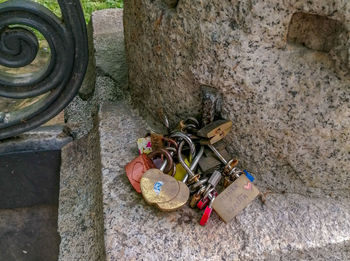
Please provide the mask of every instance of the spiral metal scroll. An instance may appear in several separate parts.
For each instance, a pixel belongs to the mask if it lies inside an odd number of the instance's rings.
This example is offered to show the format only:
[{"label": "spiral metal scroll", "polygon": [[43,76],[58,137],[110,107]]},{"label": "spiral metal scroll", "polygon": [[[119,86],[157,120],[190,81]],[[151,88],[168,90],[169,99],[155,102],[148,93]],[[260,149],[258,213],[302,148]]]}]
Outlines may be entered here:
[{"label": "spiral metal scroll", "polygon": [[58,17],[42,5],[28,0],[8,0],[7,2],[0,4],[0,65],[12,68],[17,68],[25,66],[33,62],[39,50],[39,45],[37,37],[31,29],[39,31],[47,41],[51,51],[50,61],[38,74],[19,79],[0,74],[0,97],[19,99],[41,97],[38,101],[20,110],[8,112],[0,112],[0,139],[11,137],[39,126],[53,118],[65,108],[77,93],[82,83],[88,63],[88,44],[86,26],[81,5],[79,0],[58,0],[61,9],[62,17]]}]

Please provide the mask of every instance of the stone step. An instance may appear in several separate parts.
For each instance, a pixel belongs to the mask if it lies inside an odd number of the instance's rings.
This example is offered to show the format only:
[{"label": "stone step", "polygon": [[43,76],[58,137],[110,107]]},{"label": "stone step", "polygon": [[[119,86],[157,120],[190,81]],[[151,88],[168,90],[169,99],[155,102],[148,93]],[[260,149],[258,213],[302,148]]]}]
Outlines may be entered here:
[{"label": "stone step", "polygon": [[198,224],[202,212],[185,207],[175,212],[164,213],[146,204],[142,197],[133,190],[125,174],[124,166],[137,155],[136,139],[143,136],[150,128],[155,126],[155,122],[147,118],[147,122],[128,104],[129,100],[123,41],[123,35],[120,30],[122,22],[122,11],[116,9],[95,12],[92,18],[94,53],[96,59],[97,77],[93,95],[86,100],[77,97],[66,111],[69,126],[79,126],[73,131],[80,140],[66,146],[62,151],[61,186],[59,216],[59,230],[62,242],[60,248],[60,260],[218,260],[350,260],[350,203],[346,200],[321,197],[310,197],[299,194],[287,193],[283,194],[273,193],[267,194],[265,204],[257,199],[229,224],[224,224],[215,213],[205,228]]},{"label": "stone step", "polygon": [[297,194],[282,194],[272,193],[267,195],[265,203],[257,199],[231,222],[226,224],[219,220],[218,216],[214,214],[206,226],[202,228],[198,223],[202,213],[186,206],[175,212],[166,213],[146,204],[141,195],[137,194],[129,183],[123,167],[137,155],[136,138],[143,137],[149,128],[143,119],[132,109],[128,105],[121,103],[103,104],[99,113],[99,135],[100,143],[105,242],[106,260],[327,260],[348,260],[350,245],[350,202],[326,198],[312,198]]}]

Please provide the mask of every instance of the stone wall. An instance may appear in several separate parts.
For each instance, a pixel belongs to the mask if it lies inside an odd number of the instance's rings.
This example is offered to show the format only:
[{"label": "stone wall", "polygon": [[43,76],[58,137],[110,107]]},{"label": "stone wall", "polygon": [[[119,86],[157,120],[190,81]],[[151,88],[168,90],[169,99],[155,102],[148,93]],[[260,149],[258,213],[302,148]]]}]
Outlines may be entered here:
[{"label": "stone wall", "polygon": [[232,133],[226,139],[230,152],[241,160],[241,164],[255,174],[260,186],[279,192],[292,192],[315,195],[349,196],[350,176],[350,75],[350,2],[346,0],[321,0],[317,1],[287,0],[243,0],[239,1],[231,0],[131,0],[125,1],[124,18],[125,37],[129,70],[129,86],[133,100],[145,113],[157,117],[157,113],[162,107],[173,123],[188,115],[201,115],[201,85],[210,85],[224,94],[223,117],[233,120],[234,126]]}]

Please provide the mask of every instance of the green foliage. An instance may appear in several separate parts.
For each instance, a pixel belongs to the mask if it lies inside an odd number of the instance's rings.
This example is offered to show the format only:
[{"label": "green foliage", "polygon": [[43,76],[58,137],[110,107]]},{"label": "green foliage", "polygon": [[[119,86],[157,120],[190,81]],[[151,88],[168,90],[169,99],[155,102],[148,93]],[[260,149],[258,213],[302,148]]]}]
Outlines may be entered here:
[{"label": "green foliage", "polygon": [[[89,20],[92,12],[96,10],[106,9],[111,8],[123,8],[123,0],[81,0],[82,5],[84,10],[85,17],[87,21]],[[51,1],[53,0],[48,0]]]},{"label": "green foliage", "polygon": [[[123,0],[81,0],[81,3],[83,8],[86,21],[88,23],[90,19],[91,13],[96,10],[98,10],[110,8],[123,8]],[[61,14],[59,6],[57,2],[57,0],[34,0],[34,1],[44,5],[44,6],[48,8],[52,11],[57,15],[60,16]],[[8,0],[0,0],[0,3],[6,2]]]}]

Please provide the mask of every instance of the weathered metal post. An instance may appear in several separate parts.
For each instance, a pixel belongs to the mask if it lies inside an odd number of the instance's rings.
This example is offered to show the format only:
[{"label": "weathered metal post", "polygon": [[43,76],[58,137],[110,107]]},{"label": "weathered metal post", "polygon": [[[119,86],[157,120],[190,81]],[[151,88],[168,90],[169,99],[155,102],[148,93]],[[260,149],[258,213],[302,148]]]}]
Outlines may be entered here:
[{"label": "weathered metal post", "polygon": [[36,73],[18,77],[9,75],[5,72],[0,71],[0,97],[15,99],[21,99],[37,97],[36,102],[21,109],[7,112],[0,112],[0,139],[11,137],[39,126],[48,121],[62,111],[76,95],[82,83],[88,63],[88,45],[86,25],[81,5],[79,0],[57,0],[60,6],[62,17],[58,17],[42,5],[28,0],[10,0],[0,4],[0,65],[12,68],[20,68],[32,63],[39,51],[39,42],[36,35],[31,29],[39,31],[47,41],[50,49],[50,59],[47,65]]}]

